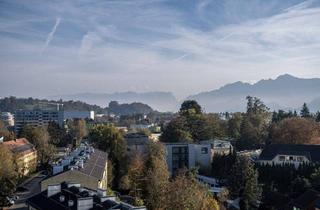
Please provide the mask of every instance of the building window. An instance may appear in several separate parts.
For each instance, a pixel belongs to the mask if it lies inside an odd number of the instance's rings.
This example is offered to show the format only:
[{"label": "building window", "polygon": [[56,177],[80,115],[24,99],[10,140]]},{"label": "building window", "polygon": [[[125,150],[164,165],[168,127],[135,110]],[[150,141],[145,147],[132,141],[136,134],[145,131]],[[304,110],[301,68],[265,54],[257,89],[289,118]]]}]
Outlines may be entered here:
[{"label": "building window", "polygon": [[186,146],[182,147],[172,147],[172,159],[173,175],[179,169],[181,169],[185,167],[188,168],[188,162],[189,164],[188,155],[188,147]]},{"label": "building window", "polygon": [[201,150],[201,154],[208,154],[208,148],[206,147],[202,147]]},{"label": "building window", "polygon": [[290,161],[294,161],[294,157],[292,156],[290,156],[289,159]]},{"label": "building window", "polygon": [[285,156],[279,156],[279,161],[285,161]]},{"label": "building window", "polygon": [[297,156],[297,161],[299,162],[303,162],[304,158],[303,160],[303,157],[299,156],[298,158]]}]

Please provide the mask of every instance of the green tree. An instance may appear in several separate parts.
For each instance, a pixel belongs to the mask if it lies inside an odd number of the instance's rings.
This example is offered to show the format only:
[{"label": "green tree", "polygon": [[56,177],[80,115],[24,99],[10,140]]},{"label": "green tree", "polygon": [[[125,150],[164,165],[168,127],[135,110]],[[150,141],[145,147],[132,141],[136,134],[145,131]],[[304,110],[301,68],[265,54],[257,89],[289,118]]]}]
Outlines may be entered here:
[{"label": "green tree", "polygon": [[168,123],[168,125],[164,127],[163,132],[160,138],[161,141],[164,142],[192,142],[192,136],[190,132],[188,130],[185,117],[176,117]]},{"label": "green tree", "polygon": [[248,207],[256,201],[256,200],[260,198],[261,191],[260,187],[258,183],[258,173],[253,164],[248,157],[244,156],[237,156],[236,161],[231,170],[229,180],[229,188],[231,196],[234,198],[240,197],[241,200],[245,209],[251,209]]},{"label": "green tree", "polygon": [[18,175],[15,163],[14,162],[14,158],[12,153],[4,144],[0,144],[0,183],[1,187],[0,194],[0,208],[1,206],[5,206],[7,205],[7,201],[6,197],[12,195],[16,188]]},{"label": "green tree", "polygon": [[316,168],[312,174],[311,173],[310,179],[311,177],[311,182],[313,187],[318,189],[320,186],[320,168]]},{"label": "green tree", "polygon": [[155,209],[159,210],[162,209],[166,209],[166,201],[167,191],[169,183],[169,175],[166,160],[166,155],[164,147],[161,143],[156,143],[150,142],[147,147],[145,174],[146,174],[146,185],[145,194],[147,205],[149,209]]},{"label": "green tree", "polygon": [[196,180],[194,176],[190,174],[186,174],[185,172],[181,172],[181,173],[177,175],[173,181],[169,185],[167,195],[167,199],[166,203],[167,203],[166,209],[171,210],[182,209],[205,210],[210,209],[214,210],[218,210],[219,206],[216,200],[212,196],[207,187],[201,184]]},{"label": "green tree", "polygon": [[65,146],[69,143],[71,143],[72,142],[68,142],[68,137],[64,128],[61,128],[57,123],[53,122],[49,122],[47,129],[48,132],[50,137],[50,143],[56,146]]},{"label": "green tree", "polygon": [[180,109],[180,114],[185,115],[200,114],[202,113],[202,109],[200,105],[194,100],[187,100],[183,102]]},{"label": "green tree", "polygon": [[6,140],[10,140],[15,139],[15,135],[14,133],[9,131],[6,126],[5,123],[3,123],[0,119],[0,137],[4,137],[5,142]]},{"label": "green tree", "polygon": [[247,110],[242,121],[240,130],[241,136],[238,142],[237,141],[237,146],[241,149],[252,149],[261,147],[268,135],[269,119],[269,115],[268,111],[269,109],[265,106],[261,100],[255,97],[247,96]]},{"label": "green tree", "polygon": [[145,169],[144,158],[141,153],[137,152],[130,157],[130,162],[128,166],[128,171],[127,175],[129,179],[129,188],[131,192],[131,193],[134,197],[139,198],[142,196],[142,192],[144,185],[144,173]]},{"label": "green tree", "polygon": [[315,120],[317,121],[315,122],[320,122],[320,112],[319,110],[316,114]]},{"label": "green tree", "polygon": [[118,129],[111,125],[95,125],[90,129],[88,137],[92,143],[96,145],[96,147],[104,151],[108,152],[108,158],[112,161],[114,171],[114,175],[113,186],[117,188],[119,185],[121,177],[125,175],[127,171],[127,146],[122,134]]},{"label": "green tree", "polygon": [[300,116],[304,118],[310,118],[311,116],[310,111],[306,103],[304,103],[300,112]]},{"label": "green tree", "polygon": [[81,142],[82,139],[86,136],[88,132],[87,130],[86,121],[82,119],[77,119],[69,121],[67,123],[69,130],[69,131],[71,135],[74,140],[73,144],[75,145],[73,146],[79,146]]},{"label": "green tree", "polygon": [[28,140],[34,145],[37,150],[38,160],[40,161],[41,165],[46,167],[51,159],[55,151],[55,149],[54,145],[50,144],[50,137],[48,132],[45,127],[34,127],[30,126],[26,125],[28,126],[24,126],[21,133],[21,137],[25,137]]},{"label": "green tree", "polygon": [[281,122],[277,124],[273,124],[270,128],[270,138],[272,143],[279,144],[319,144],[317,136],[318,137],[320,133],[320,127],[318,123],[311,119],[302,118],[296,117],[292,117],[294,118],[288,118],[281,121]]},{"label": "green tree", "polygon": [[307,179],[303,177],[298,176],[297,178],[293,180],[291,187],[292,188],[291,191],[296,194],[299,195],[304,192],[309,188],[311,187],[311,185],[308,179]]},{"label": "green tree", "polygon": [[230,119],[228,121],[228,135],[233,138],[238,139],[241,137],[241,128],[242,118],[243,118],[241,113],[237,112],[238,113],[234,113]]}]

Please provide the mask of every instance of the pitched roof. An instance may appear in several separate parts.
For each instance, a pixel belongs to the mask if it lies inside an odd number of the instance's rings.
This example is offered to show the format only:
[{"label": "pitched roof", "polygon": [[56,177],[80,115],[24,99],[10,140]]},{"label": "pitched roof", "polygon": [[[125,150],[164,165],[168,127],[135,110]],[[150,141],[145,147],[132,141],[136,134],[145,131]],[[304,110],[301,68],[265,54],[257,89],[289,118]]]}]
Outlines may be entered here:
[{"label": "pitched roof", "polygon": [[13,153],[21,153],[31,150],[29,151],[34,151],[35,149],[34,145],[29,142],[26,138],[21,138],[13,140],[3,142],[3,144],[7,146]]},{"label": "pitched roof", "polygon": [[271,160],[277,155],[296,155],[305,156],[311,161],[316,162],[320,161],[320,145],[302,145],[282,144],[272,144],[265,147],[260,155],[260,160]]},{"label": "pitched roof", "polygon": [[90,159],[89,159],[84,163],[84,167],[79,170],[80,171],[85,174],[100,179],[103,177],[103,173],[106,165],[107,163],[107,153],[97,149],[95,149],[93,153],[90,155]]}]

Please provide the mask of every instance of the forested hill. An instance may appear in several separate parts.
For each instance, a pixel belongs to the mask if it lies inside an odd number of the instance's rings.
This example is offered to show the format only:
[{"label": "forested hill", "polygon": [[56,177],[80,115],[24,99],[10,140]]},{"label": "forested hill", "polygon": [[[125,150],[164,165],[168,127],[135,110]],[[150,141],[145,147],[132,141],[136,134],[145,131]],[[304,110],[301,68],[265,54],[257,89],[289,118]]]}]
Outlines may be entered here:
[{"label": "forested hill", "polygon": [[103,113],[107,112],[116,114],[117,115],[143,114],[148,114],[154,110],[148,105],[141,103],[136,102],[128,104],[124,103],[125,104],[120,104],[115,101],[109,102],[109,107],[103,108],[97,105],[93,105],[85,103],[86,102],[68,100],[70,101],[56,100],[52,100],[31,98],[18,98],[11,96],[12,97],[7,97],[0,99],[0,112],[14,112],[18,109],[28,109],[47,106],[49,105],[51,107],[58,103],[63,105],[64,110],[92,111],[92,110],[98,113]]},{"label": "forested hill", "polygon": [[56,100],[52,100],[29,98],[18,98],[11,96],[12,97],[7,97],[0,99],[0,111],[3,112],[15,112],[15,110],[20,109],[27,109],[31,107],[50,105],[57,103],[63,104],[64,110],[74,110],[87,111],[92,110],[96,112],[97,113],[103,113],[104,109],[99,106],[95,105],[91,105],[80,101],[74,101],[70,100],[68,101]]},{"label": "forested hill", "polygon": [[109,107],[107,108],[108,112],[118,115],[122,115],[139,114],[148,114],[154,111],[153,110],[150,106],[149,106],[146,104],[136,102],[128,104],[127,103],[121,104],[120,104],[116,101],[112,101],[109,103]]}]

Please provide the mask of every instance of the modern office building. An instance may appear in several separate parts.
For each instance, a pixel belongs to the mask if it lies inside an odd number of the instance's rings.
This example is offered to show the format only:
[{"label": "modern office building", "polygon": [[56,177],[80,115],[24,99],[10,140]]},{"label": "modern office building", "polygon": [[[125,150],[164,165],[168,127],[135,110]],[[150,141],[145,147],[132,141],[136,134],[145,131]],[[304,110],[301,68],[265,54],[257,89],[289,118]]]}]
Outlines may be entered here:
[{"label": "modern office building", "polygon": [[166,149],[167,161],[168,169],[171,175],[173,175],[180,169],[186,168],[187,169],[191,169],[195,167],[210,169],[212,161],[211,146],[210,144],[198,144],[178,143],[168,143],[170,144],[165,144]]},{"label": "modern office building", "polygon": [[54,122],[58,124],[58,125],[62,127],[64,122],[63,111],[64,110],[60,110],[57,106],[57,108],[51,109],[47,108],[45,109],[41,109],[21,110],[17,110],[15,113],[15,133],[18,134],[25,125],[35,126],[36,127],[41,126],[48,125],[49,122]]}]

